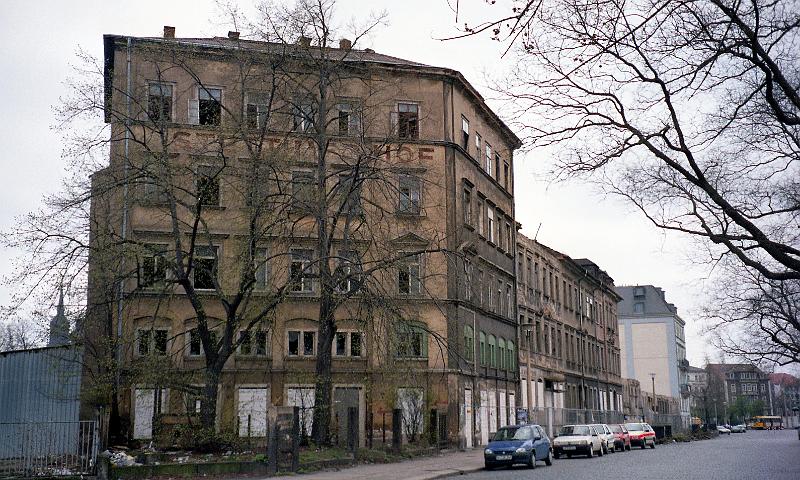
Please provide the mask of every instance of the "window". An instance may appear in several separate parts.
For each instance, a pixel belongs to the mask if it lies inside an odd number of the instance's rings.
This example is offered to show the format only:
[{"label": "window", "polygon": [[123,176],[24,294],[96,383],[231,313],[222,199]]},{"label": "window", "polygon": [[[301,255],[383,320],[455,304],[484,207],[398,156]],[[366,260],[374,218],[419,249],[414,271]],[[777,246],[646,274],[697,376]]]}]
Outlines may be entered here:
[{"label": "window", "polygon": [[634,297],[641,297],[645,296],[645,288],[641,286],[635,286],[633,292]]},{"label": "window", "polygon": [[152,288],[163,287],[167,276],[166,260],[165,256],[166,250],[166,245],[154,244],[147,244],[141,260],[139,282],[140,288]]},{"label": "window", "polygon": [[503,185],[506,190],[509,191],[509,187],[510,183],[509,181],[510,177],[509,172],[510,174],[510,170],[509,163],[504,161],[503,166]]},{"label": "window", "polygon": [[314,286],[313,282],[312,261],[312,250],[308,249],[292,249],[291,254],[290,275],[291,291],[304,293],[313,292]]},{"label": "window", "polygon": [[147,102],[149,119],[154,122],[169,122],[172,120],[173,98],[173,89],[172,85],[160,83],[150,83],[148,86],[148,97]]},{"label": "window", "polygon": [[215,126],[220,125],[221,117],[221,104],[222,90],[218,88],[199,87],[198,94],[198,119],[200,125],[206,125]]},{"label": "window", "polygon": [[488,345],[487,350],[487,356],[488,366],[493,367],[497,367],[496,346],[496,337],[493,335],[489,335],[487,342]]},{"label": "window", "polygon": [[506,344],[505,340],[502,337],[498,339],[498,360],[497,365],[500,370],[506,370],[506,365],[505,365],[507,357]]},{"label": "window", "polygon": [[495,152],[494,155],[494,169],[495,167],[494,177],[498,182],[501,180],[500,171],[502,161],[500,156],[499,153]]},{"label": "window", "polygon": [[468,151],[470,146],[469,137],[469,121],[462,115],[462,146],[466,152]]},{"label": "window", "polygon": [[220,206],[220,182],[219,177],[221,172],[218,168],[210,166],[199,166],[197,169],[195,188],[196,187],[197,202],[204,206]]},{"label": "window", "polygon": [[[189,356],[198,356],[203,355],[204,351],[202,344],[201,337],[198,329],[194,328],[189,331]],[[213,330],[209,330],[210,344],[216,348],[217,342],[217,332]]]},{"label": "window", "polygon": [[399,180],[399,195],[398,212],[406,214],[420,214],[420,196],[421,190],[420,179],[417,177],[409,175],[400,175]]},{"label": "window", "polygon": [[259,330],[254,331],[243,331],[239,332],[240,339],[239,350],[239,354],[247,356],[265,356],[267,352],[267,337],[266,332]]},{"label": "window", "polygon": [[464,359],[470,362],[474,360],[474,332],[471,326],[466,325],[464,328]]},{"label": "window", "polygon": [[270,95],[266,93],[254,92],[247,94],[246,107],[246,117],[247,127],[253,129],[265,127],[267,123],[271,101]]},{"label": "window", "polygon": [[516,363],[517,358],[516,357],[515,345],[510,339],[507,343],[507,352],[508,358],[506,362],[506,366],[509,371],[516,371]]},{"label": "window", "polygon": [[161,185],[159,183],[157,177],[148,177],[142,180],[142,200],[147,203],[154,204],[165,204],[169,202],[169,196],[167,190]]},{"label": "window", "polygon": [[308,132],[312,130],[314,126],[315,112],[313,103],[307,99],[296,100],[296,103],[293,107],[293,112],[292,116],[293,120],[293,131],[300,132]]},{"label": "window", "polygon": [[492,148],[488,141],[485,145],[485,172],[491,176],[493,172],[492,161]]},{"label": "window", "polygon": [[506,236],[506,240],[505,251],[509,253],[513,252],[514,243],[514,239],[510,223],[506,223],[505,226]]},{"label": "window", "polygon": [[199,289],[212,290],[216,288],[217,265],[217,247],[200,246],[195,247],[193,264],[194,288]]},{"label": "window", "polygon": [[512,299],[512,288],[510,284],[506,284],[506,295],[507,313],[507,317],[513,318],[514,309],[514,305]]},{"label": "window", "polygon": [[482,154],[482,139],[481,135],[476,132],[475,137],[475,143],[476,151],[475,158],[478,163],[480,163],[480,161]]},{"label": "window", "polygon": [[494,243],[495,241],[495,213],[493,208],[491,205],[487,205],[487,222],[486,226],[487,228],[486,237],[488,241]]},{"label": "window", "polygon": [[463,219],[464,223],[468,225],[472,225],[472,220],[471,189],[465,189],[463,193],[463,206],[462,204],[463,212]]},{"label": "window", "polygon": [[153,354],[161,356],[166,355],[167,347],[168,331],[165,329],[142,329],[137,331],[137,347],[136,351],[137,355],[142,356]]},{"label": "window", "polygon": [[397,338],[397,356],[404,358],[426,358],[428,354],[427,333],[423,327],[415,324],[409,325],[408,324],[399,326]]},{"label": "window", "polygon": [[400,294],[409,295],[421,294],[421,258],[419,254],[413,254],[400,259],[398,267],[398,290]]},{"label": "window", "polygon": [[313,172],[309,171],[294,171],[292,174],[292,200],[294,209],[304,211],[310,211],[313,206],[314,192],[314,185],[315,177]]},{"label": "window", "polygon": [[485,333],[481,331],[479,334],[479,355],[480,365],[486,365],[487,363],[486,337]]},{"label": "window", "polygon": [[287,332],[288,340],[287,344],[289,356],[314,356],[316,351],[315,347],[316,331],[312,331],[308,330],[304,331],[298,330],[291,330]]},{"label": "window", "polygon": [[340,251],[339,254],[337,276],[338,274],[337,291],[340,293],[350,293],[355,291],[359,286],[361,279],[361,266],[358,252],[354,251]]},{"label": "window", "polygon": [[253,257],[255,282],[255,289],[263,290],[267,286],[268,274],[268,268],[267,261],[268,253],[266,248],[260,247],[255,249]]},{"label": "window", "polygon": [[644,313],[644,303],[642,302],[635,302],[634,305],[634,313]]},{"label": "window", "polygon": [[418,139],[419,135],[419,107],[417,104],[409,103],[398,103],[397,108],[397,134],[399,138],[412,139]]},{"label": "window", "polygon": [[472,262],[468,259],[464,259],[464,286],[465,284],[464,293],[464,297],[466,301],[471,301],[472,297],[473,284],[472,277]]},{"label": "window", "polygon": [[360,332],[338,331],[335,336],[334,340],[333,351],[334,356],[341,357],[361,357],[362,353],[362,336]]},{"label": "window", "polygon": [[340,103],[336,106],[338,114],[338,135],[359,135],[361,132],[361,116],[356,105],[349,103]]},{"label": "window", "polygon": [[485,223],[484,218],[484,198],[478,197],[477,212],[478,212],[477,219],[478,224],[477,227],[478,232],[485,237],[484,227]]},{"label": "window", "polygon": [[361,182],[352,174],[340,174],[338,182],[335,188],[336,190],[335,194],[339,198],[340,206],[340,212],[344,215],[358,215],[362,213],[361,196]]}]

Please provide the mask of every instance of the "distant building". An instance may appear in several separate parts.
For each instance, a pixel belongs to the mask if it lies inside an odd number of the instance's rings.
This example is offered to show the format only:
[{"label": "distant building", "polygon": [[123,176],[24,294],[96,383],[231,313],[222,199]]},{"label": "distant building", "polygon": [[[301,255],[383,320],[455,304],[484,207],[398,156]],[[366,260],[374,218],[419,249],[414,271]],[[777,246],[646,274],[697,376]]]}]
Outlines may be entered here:
[{"label": "distant building", "polygon": [[785,426],[790,427],[797,427],[800,423],[800,391],[800,379],[792,375],[785,373],[770,373],[769,378],[772,385],[775,413],[784,417]]},{"label": "distant building", "polygon": [[702,368],[696,367],[690,365],[686,370],[690,394],[690,405],[691,409],[703,408],[703,397],[706,393],[708,385],[708,374],[706,370]]},{"label": "distant building", "polygon": [[759,400],[764,404],[763,412],[755,412],[762,415],[773,415],[773,394],[768,375],[755,366],[748,364],[708,364],[706,368],[709,374],[709,382],[716,381],[722,385],[724,393],[724,401],[729,408],[740,398],[744,398],[751,402]]},{"label": "distant building", "polygon": [[[618,286],[615,291],[623,298],[618,307],[622,376],[638,380],[643,391],[653,396],[654,389],[656,396],[672,397],[677,402],[684,427],[688,427],[690,408],[686,353],[684,330],[685,322],[678,314],[677,308],[666,300],[664,290],[653,285]],[[650,405],[645,405],[659,413],[667,413],[658,410],[658,404],[652,405],[652,400]]]},{"label": "distant building", "polygon": [[70,343],[70,328],[69,321],[65,313],[63,290],[59,292],[59,302],[57,306],[57,313],[50,321],[48,345],[50,347],[66,345]]},{"label": "distant building", "polygon": [[625,383],[623,390],[623,409],[626,419],[639,419],[644,417],[644,407],[640,383],[638,380],[632,379],[624,379]]}]

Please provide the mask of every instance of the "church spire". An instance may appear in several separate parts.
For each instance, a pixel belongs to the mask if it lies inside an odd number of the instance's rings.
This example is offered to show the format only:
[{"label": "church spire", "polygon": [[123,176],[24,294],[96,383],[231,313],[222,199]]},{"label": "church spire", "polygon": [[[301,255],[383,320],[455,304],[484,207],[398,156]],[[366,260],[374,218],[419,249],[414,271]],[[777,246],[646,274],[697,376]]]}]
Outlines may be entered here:
[{"label": "church spire", "polygon": [[69,343],[69,321],[66,316],[65,312],[64,301],[63,286],[59,286],[59,298],[56,315],[51,319],[50,324],[48,346],[61,346]]}]

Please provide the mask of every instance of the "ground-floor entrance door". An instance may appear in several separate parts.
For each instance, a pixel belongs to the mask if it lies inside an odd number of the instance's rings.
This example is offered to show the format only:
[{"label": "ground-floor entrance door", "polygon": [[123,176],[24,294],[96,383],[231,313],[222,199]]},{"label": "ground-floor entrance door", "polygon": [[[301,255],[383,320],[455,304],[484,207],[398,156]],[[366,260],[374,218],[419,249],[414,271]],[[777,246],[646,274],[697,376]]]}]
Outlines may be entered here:
[{"label": "ground-floor entrance door", "polygon": [[153,430],[153,416],[158,404],[158,413],[166,412],[167,396],[167,390],[163,388],[160,392],[159,398],[156,397],[156,390],[149,388],[138,388],[134,390],[134,426],[133,435],[135,439],[148,439],[152,438]]},{"label": "ground-floor entrance door", "polygon": [[[356,387],[338,387],[334,389],[333,401],[334,403],[334,416],[337,426],[337,442],[339,446],[347,447],[348,417],[348,409],[352,407],[356,408],[358,412],[357,419],[361,418],[360,401],[360,388]],[[358,429],[360,432],[360,425]]]}]

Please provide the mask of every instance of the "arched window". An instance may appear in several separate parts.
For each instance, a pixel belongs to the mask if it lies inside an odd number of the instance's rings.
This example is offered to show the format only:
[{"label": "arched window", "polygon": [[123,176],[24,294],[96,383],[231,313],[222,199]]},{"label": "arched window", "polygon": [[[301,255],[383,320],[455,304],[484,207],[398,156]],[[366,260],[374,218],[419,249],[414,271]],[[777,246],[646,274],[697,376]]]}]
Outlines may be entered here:
[{"label": "arched window", "polygon": [[517,358],[515,349],[515,345],[510,339],[507,343],[508,359],[506,363],[508,371],[516,371]]},{"label": "arched window", "polygon": [[398,326],[397,331],[397,356],[403,358],[427,358],[428,354],[428,336],[426,327],[422,324],[416,323],[404,323]]},{"label": "arched window", "polygon": [[497,367],[496,348],[496,337],[493,335],[488,335],[488,365],[491,367]]},{"label": "arched window", "polygon": [[464,328],[464,358],[468,361],[474,361],[474,329],[470,326],[466,325]]},{"label": "arched window", "polygon": [[498,365],[497,365],[500,370],[505,370],[506,366],[506,344],[505,340],[501,336],[498,340]]}]

